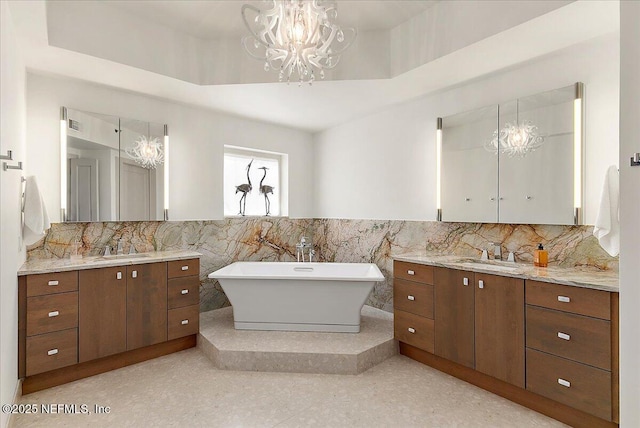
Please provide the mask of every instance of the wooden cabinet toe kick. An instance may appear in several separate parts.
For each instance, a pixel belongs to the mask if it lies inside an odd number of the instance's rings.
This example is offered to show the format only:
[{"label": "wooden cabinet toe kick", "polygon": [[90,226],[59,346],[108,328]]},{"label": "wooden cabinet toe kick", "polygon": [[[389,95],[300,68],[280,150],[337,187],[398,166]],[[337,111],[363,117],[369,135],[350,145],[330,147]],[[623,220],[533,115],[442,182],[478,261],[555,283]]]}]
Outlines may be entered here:
[{"label": "wooden cabinet toe kick", "polygon": [[188,336],[114,355],[49,371],[24,378],[22,385],[22,394],[24,395],[77,380],[135,364],[196,346],[197,334]]}]

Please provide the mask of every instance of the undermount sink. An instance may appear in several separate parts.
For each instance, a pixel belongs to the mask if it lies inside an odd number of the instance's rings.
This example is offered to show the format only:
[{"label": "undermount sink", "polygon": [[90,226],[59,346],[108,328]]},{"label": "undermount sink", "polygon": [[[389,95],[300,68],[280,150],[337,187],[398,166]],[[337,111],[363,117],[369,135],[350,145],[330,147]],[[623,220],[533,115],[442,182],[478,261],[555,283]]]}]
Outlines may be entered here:
[{"label": "undermount sink", "polygon": [[508,272],[513,272],[519,270],[519,267],[515,266],[510,266],[493,264],[480,261],[475,262],[468,262],[460,263],[461,266],[472,268],[478,268],[482,269],[499,271]]}]

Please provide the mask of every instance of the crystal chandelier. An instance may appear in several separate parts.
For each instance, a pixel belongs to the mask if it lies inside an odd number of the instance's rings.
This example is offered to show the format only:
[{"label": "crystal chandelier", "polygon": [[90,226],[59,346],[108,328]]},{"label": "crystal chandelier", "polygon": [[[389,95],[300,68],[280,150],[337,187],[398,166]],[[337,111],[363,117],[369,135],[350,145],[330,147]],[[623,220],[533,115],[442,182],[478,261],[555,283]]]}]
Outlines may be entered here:
[{"label": "crystal chandelier", "polygon": [[518,101],[516,101],[516,119],[514,123],[508,121],[502,129],[494,131],[492,139],[484,148],[497,154],[498,152],[506,154],[510,157],[524,157],[529,153],[540,147],[546,139],[538,133],[538,127],[530,121],[519,121]]},{"label": "crystal chandelier", "polygon": [[279,81],[298,80],[299,84],[307,81],[310,85],[316,78],[316,71],[322,80],[325,76],[324,69],[332,69],[338,64],[341,55],[355,40],[356,32],[354,28],[342,28],[336,23],[337,15],[337,6],[334,1],[312,0],[267,0],[268,8],[261,10],[250,4],[243,5],[241,12],[244,23],[251,35],[242,38],[242,44],[251,57],[264,61],[264,71],[279,70]]},{"label": "crystal chandelier", "polygon": [[134,161],[143,167],[149,169],[156,169],[156,167],[164,162],[164,155],[163,146],[157,137],[148,140],[145,135],[141,135],[135,142],[135,147],[126,148],[125,151]]}]

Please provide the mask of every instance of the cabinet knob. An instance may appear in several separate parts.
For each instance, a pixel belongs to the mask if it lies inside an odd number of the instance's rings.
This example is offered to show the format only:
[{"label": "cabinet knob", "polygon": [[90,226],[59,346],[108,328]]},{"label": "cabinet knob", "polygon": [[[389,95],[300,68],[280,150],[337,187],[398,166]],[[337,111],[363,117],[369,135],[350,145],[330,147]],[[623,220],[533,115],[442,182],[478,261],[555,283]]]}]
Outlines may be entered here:
[{"label": "cabinet knob", "polygon": [[413,328],[409,327],[408,330],[408,331],[413,334],[417,331]]},{"label": "cabinet knob", "polygon": [[561,378],[558,378],[557,382],[561,385],[567,387],[568,389],[571,385],[572,384],[568,381]]},{"label": "cabinet knob", "polygon": [[407,299],[411,301],[415,301],[415,297],[413,295],[409,295],[408,294]]},{"label": "cabinet knob", "polygon": [[189,266],[182,266],[181,269],[183,271],[187,271],[189,268]]},{"label": "cabinet knob", "polygon": [[463,284],[464,286],[468,286],[469,284],[469,278],[465,277],[463,279]]},{"label": "cabinet knob", "polygon": [[407,274],[410,275],[415,275],[415,272],[412,270],[407,270]]},{"label": "cabinet knob", "polygon": [[471,199],[469,198],[465,198],[466,203],[467,202],[471,201]]},{"label": "cabinet knob", "polygon": [[189,290],[187,289],[183,289],[182,291],[181,289],[181,294],[184,295],[188,294],[189,292]]},{"label": "cabinet knob", "polygon": [[563,302],[568,303],[570,302],[570,297],[564,296],[558,296],[557,299],[559,302]]},{"label": "cabinet knob", "polygon": [[50,280],[52,281],[48,281],[48,285],[51,286],[55,286],[59,285],[59,281],[57,280]]},{"label": "cabinet knob", "polygon": [[181,325],[186,325],[190,322],[188,321],[190,320],[186,319],[181,321]]},{"label": "cabinet knob", "polygon": [[52,349],[47,352],[48,356],[56,355],[59,352],[57,348],[53,348],[55,349]]},{"label": "cabinet knob", "polygon": [[497,199],[495,197],[491,197],[490,200],[490,201],[494,201]]},{"label": "cabinet knob", "polygon": [[532,198],[532,196],[526,196],[525,200],[526,199],[527,200],[531,200]]},{"label": "cabinet knob", "polygon": [[557,337],[562,339],[565,340],[569,341],[570,339],[570,335],[562,332],[558,332],[557,335]]},{"label": "cabinet knob", "polygon": [[479,280],[478,283],[479,288],[482,289],[484,288],[484,282],[483,280]]},{"label": "cabinet knob", "polygon": [[138,275],[137,270],[133,270],[135,271],[132,271],[132,278],[137,278]]},{"label": "cabinet knob", "polygon": [[52,311],[48,313],[48,317],[55,317],[59,315],[59,311]]},{"label": "cabinet knob", "polygon": [[122,278],[122,272],[117,272],[117,280],[121,280]]}]

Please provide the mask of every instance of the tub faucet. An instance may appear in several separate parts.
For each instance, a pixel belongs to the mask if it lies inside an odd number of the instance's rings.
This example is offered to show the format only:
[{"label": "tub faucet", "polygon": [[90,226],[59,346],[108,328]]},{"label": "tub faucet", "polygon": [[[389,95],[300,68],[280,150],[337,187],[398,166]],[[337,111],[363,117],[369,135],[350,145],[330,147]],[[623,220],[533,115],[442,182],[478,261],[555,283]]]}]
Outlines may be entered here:
[{"label": "tub faucet", "polygon": [[305,262],[305,248],[309,253],[309,262],[315,256],[315,252],[313,248],[313,244],[310,242],[308,242],[306,237],[302,236],[299,243],[296,244],[297,262]]}]

